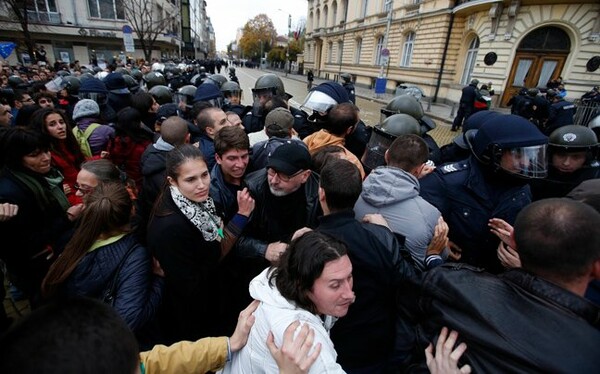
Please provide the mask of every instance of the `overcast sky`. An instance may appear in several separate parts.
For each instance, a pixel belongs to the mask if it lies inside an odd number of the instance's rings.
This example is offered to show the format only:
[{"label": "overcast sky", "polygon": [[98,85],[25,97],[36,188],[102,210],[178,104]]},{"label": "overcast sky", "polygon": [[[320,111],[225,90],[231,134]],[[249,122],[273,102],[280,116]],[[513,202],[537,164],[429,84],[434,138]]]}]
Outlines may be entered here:
[{"label": "overcast sky", "polygon": [[242,28],[248,20],[259,14],[264,13],[270,17],[279,35],[286,35],[288,28],[288,15],[292,15],[292,31],[296,29],[296,26],[300,18],[306,19],[308,5],[306,0],[206,0],[207,6],[207,14],[210,18],[215,31],[216,43],[217,51],[226,50],[226,46],[233,40],[235,40],[237,29]]}]

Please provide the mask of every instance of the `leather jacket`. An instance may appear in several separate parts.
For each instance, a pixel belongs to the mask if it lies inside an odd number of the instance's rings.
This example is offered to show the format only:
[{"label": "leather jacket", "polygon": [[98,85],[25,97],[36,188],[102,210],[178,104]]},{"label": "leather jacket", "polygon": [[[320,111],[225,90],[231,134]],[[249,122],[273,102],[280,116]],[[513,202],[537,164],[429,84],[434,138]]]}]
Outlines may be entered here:
[{"label": "leather jacket", "polygon": [[467,343],[468,348],[463,357],[475,373],[587,373],[596,372],[600,366],[600,356],[597,351],[600,344],[600,308],[587,300],[556,285],[521,269],[514,269],[497,276],[486,273],[481,269],[457,263],[444,265],[428,272],[423,281],[421,295],[418,301],[421,320],[419,335],[425,339],[422,343],[422,349],[438,335],[443,325],[459,332],[459,340]]}]

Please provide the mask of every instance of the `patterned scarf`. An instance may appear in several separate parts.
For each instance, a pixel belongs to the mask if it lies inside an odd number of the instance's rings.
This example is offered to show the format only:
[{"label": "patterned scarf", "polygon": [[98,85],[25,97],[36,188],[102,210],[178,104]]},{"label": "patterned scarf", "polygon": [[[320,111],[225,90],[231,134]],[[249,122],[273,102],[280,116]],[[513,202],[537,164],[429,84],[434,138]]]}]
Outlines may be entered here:
[{"label": "patterned scarf", "polygon": [[189,219],[191,223],[195,225],[202,234],[206,241],[212,241],[216,240],[220,241],[223,236],[223,232],[221,228],[221,218],[216,215],[216,211],[214,201],[209,196],[206,201],[199,203],[190,200],[181,194],[177,187],[171,185],[170,187],[171,196],[176,205],[185,216]]}]

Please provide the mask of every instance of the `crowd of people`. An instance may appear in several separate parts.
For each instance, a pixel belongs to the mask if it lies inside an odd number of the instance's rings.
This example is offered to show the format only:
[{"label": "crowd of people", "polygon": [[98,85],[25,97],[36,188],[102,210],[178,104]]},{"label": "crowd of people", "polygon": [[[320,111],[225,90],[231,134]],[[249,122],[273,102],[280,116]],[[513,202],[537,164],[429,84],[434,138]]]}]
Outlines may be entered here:
[{"label": "crowd of people", "polygon": [[[262,74],[252,89],[253,105],[243,106],[233,65],[228,78],[198,67],[156,62],[149,64],[55,71],[40,67],[26,72],[6,70],[0,101],[0,210],[1,262],[12,291],[21,292],[33,311],[15,324],[0,338],[0,372],[205,372],[358,373],[435,372],[593,372],[598,365],[600,278],[600,203],[597,134],[590,128],[561,122],[548,134],[529,118],[462,106],[453,129],[465,131],[441,149],[428,133],[437,126],[413,95],[398,95],[381,109],[381,122],[371,129],[360,119],[350,75],[342,77],[347,85],[329,81],[311,87],[300,108],[292,108],[282,80],[276,74]],[[474,80],[468,88],[473,99],[494,94]],[[0,317],[3,331],[12,323],[5,313]]]}]

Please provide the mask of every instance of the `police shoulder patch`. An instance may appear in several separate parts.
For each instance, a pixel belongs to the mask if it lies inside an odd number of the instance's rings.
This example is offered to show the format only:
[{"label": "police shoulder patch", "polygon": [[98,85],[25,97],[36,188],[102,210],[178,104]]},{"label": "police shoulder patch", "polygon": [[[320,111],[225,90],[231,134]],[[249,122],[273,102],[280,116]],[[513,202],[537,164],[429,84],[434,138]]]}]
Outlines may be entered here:
[{"label": "police shoulder patch", "polygon": [[454,162],[456,163],[451,163],[440,166],[438,169],[443,175],[467,169],[468,167],[468,163],[464,162]]}]

